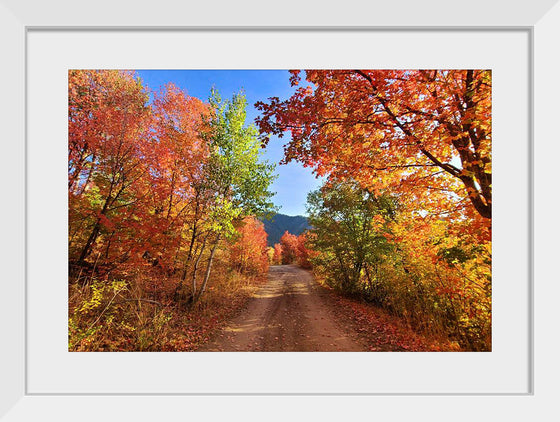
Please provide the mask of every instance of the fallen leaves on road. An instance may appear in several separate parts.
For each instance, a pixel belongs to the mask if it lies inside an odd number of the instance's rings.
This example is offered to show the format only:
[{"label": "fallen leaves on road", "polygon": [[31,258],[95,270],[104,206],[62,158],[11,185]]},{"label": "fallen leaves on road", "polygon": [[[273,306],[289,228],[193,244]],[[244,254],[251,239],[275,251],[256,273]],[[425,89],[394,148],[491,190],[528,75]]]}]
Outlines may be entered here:
[{"label": "fallen leaves on road", "polygon": [[330,289],[325,288],[335,303],[338,317],[351,322],[360,337],[370,351],[459,351],[459,346],[449,341],[429,338],[416,333],[403,322],[400,318],[390,315],[385,311],[374,306],[351,298],[341,296]]}]

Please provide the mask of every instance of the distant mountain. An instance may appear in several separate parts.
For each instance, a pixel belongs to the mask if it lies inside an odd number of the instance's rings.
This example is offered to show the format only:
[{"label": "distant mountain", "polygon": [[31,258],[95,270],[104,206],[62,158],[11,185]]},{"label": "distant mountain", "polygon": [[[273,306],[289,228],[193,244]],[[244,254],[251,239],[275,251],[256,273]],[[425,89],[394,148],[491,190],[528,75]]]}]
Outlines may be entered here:
[{"label": "distant mountain", "polygon": [[290,216],[282,214],[275,214],[268,220],[262,219],[266,231],[268,235],[268,245],[272,247],[275,243],[279,243],[283,234],[287,231],[295,235],[299,235],[306,230],[310,228],[307,218],[303,216]]}]

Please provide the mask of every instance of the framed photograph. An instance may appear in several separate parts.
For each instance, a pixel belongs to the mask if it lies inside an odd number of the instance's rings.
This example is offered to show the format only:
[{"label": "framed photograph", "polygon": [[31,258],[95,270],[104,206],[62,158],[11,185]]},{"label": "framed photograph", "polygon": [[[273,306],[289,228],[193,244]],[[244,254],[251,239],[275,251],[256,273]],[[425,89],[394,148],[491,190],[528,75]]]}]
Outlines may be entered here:
[{"label": "framed photograph", "polygon": [[[558,36],[560,9],[553,1],[541,1],[512,10],[506,1],[484,6],[484,16],[476,12],[477,4],[464,11],[437,1],[422,10],[412,1],[397,5],[339,5],[320,18],[312,4],[282,5],[282,10],[236,9],[224,1],[219,6],[159,4],[155,9],[138,10],[138,5],[100,3],[82,11],[64,2],[13,2],[3,0],[0,5],[4,64],[2,73],[7,95],[2,103],[6,132],[2,168],[5,232],[3,247],[0,322],[3,334],[0,416],[6,420],[69,420],[94,418],[147,420],[192,415],[262,419],[260,411],[247,416],[246,408],[275,409],[272,419],[288,418],[294,410],[323,418],[355,418],[375,411],[377,416],[427,420],[470,419],[477,417],[519,420],[552,412],[558,366],[554,359],[554,300],[558,291],[553,275],[555,224],[553,194],[558,147],[552,142],[558,84],[549,71],[555,68],[553,42]],[[328,347],[313,353],[285,352],[187,353],[170,349],[141,347],[98,353],[104,346],[89,347],[72,335],[69,298],[69,139],[69,84],[82,77],[73,70],[136,70],[147,85],[161,72],[176,71],[176,82],[188,72],[244,72],[248,81],[275,70],[422,69],[472,69],[491,72],[492,194],[491,267],[491,340],[477,352],[475,346],[460,353],[440,352],[402,353],[345,351],[337,354]],[[74,254],[77,261],[92,252],[83,247]],[[81,328],[82,333],[97,322],[96,316]],[[146,300],[146,306],[160,303],[156,297]],[[155,259],[146,251],[144,261]],[[102,250],[109,256],[109,244]]]}]

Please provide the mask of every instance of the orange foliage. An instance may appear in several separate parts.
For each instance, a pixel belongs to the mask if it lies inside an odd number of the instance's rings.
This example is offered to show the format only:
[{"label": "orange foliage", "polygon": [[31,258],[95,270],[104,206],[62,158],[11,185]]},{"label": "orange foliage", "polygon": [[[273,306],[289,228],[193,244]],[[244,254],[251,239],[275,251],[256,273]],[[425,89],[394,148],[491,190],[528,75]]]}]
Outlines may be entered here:
[{"label": "orange foliage", "polygon": [[95,262],[137,265],[149,261],[167,266],[172,264],[181,242],[181,230],[189,216],[189,204],[193,196],[192,183],[201,178],[201,167],[208,154],[207,147],[202,138],[203,118],[209,114],[207,106],[199,100],[188,96],[172,85],[156,94],[152,105],[148,106],[148,93],[131,72],[113,71],[69,71],[69,242],[70,260],[82,265],[93,253]]},{"label": "orange foliage", "polygon": [[296,236],[286,231],[282,237],[281,236],[280,242],[282,249],[282,264],[291,264],[295,262],[297,256],[298,244],[298,240]]},{"label": "orange foliage", "polygon": [[311,250],[310,239],[314,236],[308,232],[305,232],[300,235],[297,238],[296,260],[299,266],[303,268],[308,269],[312,268],[311,258],[317,255],[317,252]]},{"label": "orange foliage", "polygon": [[283,249],[281,244],[280,243],[276,243],[274,246],[273,263],[275,265],[281,265],[282,263],[282,253]]},{"label": "orange foliage", "polygon": [[237,269],[242,273],[257,275],[265,274],[268,270],[269,263],[268,259],[267,234],[264,229],[264,224],[253,217],[246,217],[239,229],[238,227],[238,237],[235,243],[230,246],[229,251],[230,260],[232,267]]},{"label": "orange foliage", "polygon": [[318,174],[343,179],[350,177],[377,195],[382,191],[398,193],[403,203],[422,209],[442,213],[462,214],[469,203],[488,228],[491,216],[491,71],[478,70],[305,70],[307,85],[301,83],[300,71],[292,71],[292,83],[297,89],[290,99],[283,101],[272,97],[269,104],[260,102],[256,105],[263,113],[257,121],[265,139],[268,134],[283,136],[286,130],[291,132],[291,140],[286,147],[285,161],[298,160],[314,168]]}]

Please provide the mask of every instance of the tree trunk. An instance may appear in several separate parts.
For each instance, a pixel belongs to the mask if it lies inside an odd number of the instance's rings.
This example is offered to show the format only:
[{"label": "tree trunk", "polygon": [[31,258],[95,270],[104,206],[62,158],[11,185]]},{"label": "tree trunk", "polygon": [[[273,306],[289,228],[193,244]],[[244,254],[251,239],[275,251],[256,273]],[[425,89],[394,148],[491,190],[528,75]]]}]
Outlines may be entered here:
[{"label": "tree trunk", "polygon": [[[79,265],[83,265],[85,260],[91,251],[91,249],[97,238],[99,234],[101,227],[101,219],[99,215],[92,231],[80,255],[78,262]],[[104,202],[100,215],[105,215],[110,205],[116,200],[123,189],[120,190],[114,198],[111,197],[115,183],[113,178],[110,185],[109,193]]]},{"label": "tree trunk", "polygon": [[214,255],[220,240],[220,235],[218,235],[218,237],[212,248],[210,256],[207,265],[204,279],[201,288],[196,296],[195,301],[195,302],[198,301],[204,292],[206,288],[209,278]]},{"label": "tree trunk", "polygon": [[90,235],[82,251],[78,260],[78,265],[83,265],[85,259],[89,254],[91,250],[92,246],[95,242],[99,234],[100,228],[100,219],[98,218]]},{"label": "tree trunk", "polygon": [[199,254],[195,262],[195,263],[192,276],[192,284],[193,298],[196,297],[197,289],[197,282],[196,273],[206,245],[206,241],[207,239],[205,238],[201,247],[200,253]]}]

